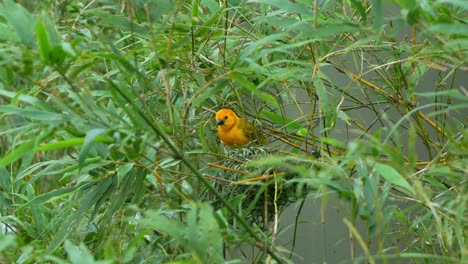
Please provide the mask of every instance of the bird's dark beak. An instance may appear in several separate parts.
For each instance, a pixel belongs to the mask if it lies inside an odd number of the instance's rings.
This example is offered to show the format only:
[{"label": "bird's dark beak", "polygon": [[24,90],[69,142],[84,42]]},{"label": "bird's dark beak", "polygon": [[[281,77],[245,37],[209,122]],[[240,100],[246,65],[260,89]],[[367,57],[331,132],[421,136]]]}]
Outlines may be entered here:
[{"label": "bird's dark beak", "polygon": [[224,124],[224,120],[220,119],[218,119],[216,123],[217,126],[222,125]]}]

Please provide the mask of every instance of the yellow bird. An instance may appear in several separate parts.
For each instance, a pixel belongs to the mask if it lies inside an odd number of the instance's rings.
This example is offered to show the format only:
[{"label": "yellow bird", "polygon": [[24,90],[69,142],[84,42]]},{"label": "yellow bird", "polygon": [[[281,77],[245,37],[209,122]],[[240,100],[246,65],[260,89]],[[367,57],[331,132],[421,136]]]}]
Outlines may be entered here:
[{"label": "yellow bird", "polygon": [[227,145],[231,148],[236,148],[241,147],[245,145],[251,141],[256,139],[263,144],[267,142],[263,135],[254,127],[253,123],[248,121],[244,118],[240,118],[235,112],[230,109],[220,109],[216,114],[216,122],[218,134],[222,142]]}]

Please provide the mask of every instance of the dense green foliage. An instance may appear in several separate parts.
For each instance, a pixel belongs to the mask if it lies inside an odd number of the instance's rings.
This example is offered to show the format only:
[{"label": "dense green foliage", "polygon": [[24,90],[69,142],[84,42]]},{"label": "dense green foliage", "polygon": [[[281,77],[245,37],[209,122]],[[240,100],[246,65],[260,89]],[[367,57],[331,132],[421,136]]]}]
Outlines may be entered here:
[{"label": "dense green foliage", "polygon": [[[284,263],[300,261],[300,252],[293,253],[296,242],[284,245],[277,242],[280,228],[294,224],[281,222],[278,217],[285,207],[279,206],[280,190],[288,190],[300,203],[307,195],[322,198],[322,215],[327,207],[327,197],[335,195],[352,210],[341,223],[349,229],[347,263],[384,263],[398,259],[404,263],[453,263],[468,261],[466,245],[468,146],[467,118],[468,94],[462,82],[468,71],[468,4],[462,0],[327,1],[283,0],[228,1],[206,0],[183,1],[171,0],[20,1],[4,0],[0,8],[0,263],[225,263]],[[221,107],[229,107],[258,124],[267,134],[270,144],[262,147],[262,155],[250,156],[246,165],[244,152],[224,149],[216,135],[213,113]],[[225,170],[234,155],[246,173],[229,179]],[[254,208],[266,202],[263,218],[251,217]],[[223,183],[233,189],[231,197],[219,192]],[[242,255],[246,247],[256,248],[252,254]],[[251,185],[258,188],[252,195]]]}]

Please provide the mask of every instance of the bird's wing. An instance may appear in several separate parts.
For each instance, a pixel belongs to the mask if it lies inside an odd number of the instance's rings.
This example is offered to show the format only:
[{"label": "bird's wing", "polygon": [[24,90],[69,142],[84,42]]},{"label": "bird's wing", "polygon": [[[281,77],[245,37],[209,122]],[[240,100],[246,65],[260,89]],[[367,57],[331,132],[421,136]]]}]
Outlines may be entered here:
[{"label": "bird's wing", "polygon": [[267,143],[265,138],[260,130],[255,127],[252,122],[248,121],[244,118],[240,118],[239,121],[239,127],[250,140],[252,140],[257,139],[261,144],[265,144]]}]

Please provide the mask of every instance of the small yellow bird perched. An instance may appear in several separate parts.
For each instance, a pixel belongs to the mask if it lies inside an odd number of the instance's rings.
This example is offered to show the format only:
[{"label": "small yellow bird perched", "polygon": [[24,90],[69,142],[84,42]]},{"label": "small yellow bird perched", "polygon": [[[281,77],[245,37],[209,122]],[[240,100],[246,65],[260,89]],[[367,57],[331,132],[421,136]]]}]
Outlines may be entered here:
[{"label": "small yellow bird perched", "polygon": [[263,135],[254,127],[253,123],[248,121],[244,118],[240,118],[235,112],[229,109],[220,109],[216,114],[216,122],[218,134],[222,142],[227,145],[231,148],[236,148],[241,147],[245,145],[251,141],[256,139],[263,144],[267,142]]}]

